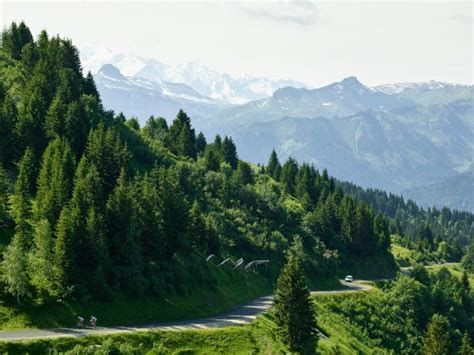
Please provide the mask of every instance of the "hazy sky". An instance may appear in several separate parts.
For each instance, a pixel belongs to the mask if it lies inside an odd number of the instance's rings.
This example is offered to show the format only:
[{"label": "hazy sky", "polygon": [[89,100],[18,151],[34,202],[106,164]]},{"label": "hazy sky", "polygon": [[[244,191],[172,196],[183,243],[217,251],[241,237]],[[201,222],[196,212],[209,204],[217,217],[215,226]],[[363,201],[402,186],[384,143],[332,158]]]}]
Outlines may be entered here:
[{"label": "hazy sky", "polygon": [[309,2],[295,1],[273,2],[142,2],[95,2],[91,1],[32,3],[18,1],[10,3],[3,1],[1,7],[2,27],[13,21],[24,20],[36,36],[41,29],[70,38],[78,45],[104,46],[115,51],[129,51],[145,57],[153,57],[169,64],[198,61],[211,68],[235,75],[252,75],[296,79],[317,87],[354,74],[363,82],[370,85],[394,82],[437,80],[473,84],[473,3],[412,1],[382,2],[333,2]]}]

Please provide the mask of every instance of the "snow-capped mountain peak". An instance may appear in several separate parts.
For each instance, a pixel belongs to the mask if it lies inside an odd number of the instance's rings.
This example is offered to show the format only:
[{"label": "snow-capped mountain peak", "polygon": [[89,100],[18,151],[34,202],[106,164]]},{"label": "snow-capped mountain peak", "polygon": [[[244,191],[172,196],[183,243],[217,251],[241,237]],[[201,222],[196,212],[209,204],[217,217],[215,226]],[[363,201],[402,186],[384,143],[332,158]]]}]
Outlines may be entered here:
[{"label": "snow-capped mountain peak", "polygon": [[93,49],[89,47],[85,47],[80,50],[81,59],[85,70],[89,70],[93,73],[97,73],[104,64],[113,64],[124,76],[144,79],[156,82],[165,82],[186,84],[204,96],[230,104],[241,104],[271,96],[277,89],[287,86],[293,86],[298,88],[305,87],[303,83],[292,80],[275,80],[262,77],[243,76],[237,77],[211,69],[199,62],[193,62],[171,66],[163,63],[156,59],[146,58],[130,53],[117,53],[105,48]]}]

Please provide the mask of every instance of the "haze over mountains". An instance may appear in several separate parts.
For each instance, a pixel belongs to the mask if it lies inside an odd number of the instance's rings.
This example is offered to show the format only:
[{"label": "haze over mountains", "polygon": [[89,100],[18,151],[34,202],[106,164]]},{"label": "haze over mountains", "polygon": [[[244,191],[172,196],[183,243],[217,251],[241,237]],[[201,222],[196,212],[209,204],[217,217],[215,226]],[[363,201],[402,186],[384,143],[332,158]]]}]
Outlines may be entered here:
[{"label": "haze over mountains", "polygon": [[[276,150],[282,160],[292,156],[298,160],[313,163],[319,168],[327,168],[331,174],[343,180],[349,180],[365,187],[375,187],[398,193],[403,192],[424,204],[472,210],[474,206],[467,201],[469,192],[457,191],[456,198],[448,198],[451,190],[438,187],[457,181],[458,175],[465,183],[458,185],[460,190],[472,187],[474,163],[474,86],[437,82],[392,84],[373,87],[366,86],[353,76],[317,89],[304,88],[302,83],[249,77],[236,79],[227,74],[218,73],[196,63],[174,67],[167,66],[156,60],[106,52],[93,58],[85,56],[85,68],[92,70],[104,103],[108,108],[138,117],[142,125],[151,114],[172,120],[181,107],[193,118],[193,125],[210,139],[217,133],[232,135],[238,147],[240,158],[255,162],[266,162],[272,149]],[[108,60],[112,65],[101,67]]]}]

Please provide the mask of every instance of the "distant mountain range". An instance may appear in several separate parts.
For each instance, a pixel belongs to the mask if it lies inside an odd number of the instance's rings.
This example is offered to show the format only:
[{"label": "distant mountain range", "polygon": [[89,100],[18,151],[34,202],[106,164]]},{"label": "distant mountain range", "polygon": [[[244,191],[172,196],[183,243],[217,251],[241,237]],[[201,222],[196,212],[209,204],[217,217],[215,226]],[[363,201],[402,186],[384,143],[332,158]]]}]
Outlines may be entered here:
[{"label": "distant mountain range", "polygon": [[153,81],[137,77],[125,77],[116,67],[111,64],[105,64],[94,77],[98,89],[100,93],[105,106],[117,112],[122,112],[129,117],[134,116],[139,118],[142,123],[151,115],[156,115],[165,117],[169,119],[175,116],[180,108],[184,109],[191,115],[205,116],[213,114],[220,108],[224,107],[222,102],[203,95],[188,85],[181,83],[176,83],[161,81]]},{"label": "distant mountain range", "polygon": [[[353,76],[317,89],[303,88],[301,84],[260,78],[233,78],[196,64],[172,67],[155,60],[123,55],[112,56],[107,52],[84,60],[86,68],[95,68],[93,63],[112,62],[96,69],[95,80],[106,107],[139,118],[142,123],[151,115],[162,116],[171,121],[181,107],[192,116],[194,126],[211,138],[217,133],[232,135],[238,146],[241,158],[255,162],[265,163],[272,149],[276,149],[282,161],[291,156],[327,169],[338,178],[351,181],[365,187],[376,187],[398,193],[402,192],[420,202],[438,206],[445,203],[453,208],[470,209],[469,192],[461,190],[472,187],[473,175],[466,173],[474,169],[474,87],[433,81],[422,83],[405,83],[368,87]],[[459,179],[468,183],[456,184],[459,189],[456,193],[442,185]]]},{"label": "distant mountain range", "polygon": [[225,73],[220,73],[196,62],[173,66],[165,64],[155,59],[145,58],[129,53],[117,53],[105,48],[91,48],[85,47],[80,50],[81,58],[84,68],[95,74],[106,64],[112,64],[128,77],[141,78],[157,82],[169,82],[187,84],[204,96],[220,101],[224,104],[241,104],[271,96],[275,90],[287,86],[302,87],[306,84],[292,80],[274,80],[266,78],[246,76],[237,78]]}]

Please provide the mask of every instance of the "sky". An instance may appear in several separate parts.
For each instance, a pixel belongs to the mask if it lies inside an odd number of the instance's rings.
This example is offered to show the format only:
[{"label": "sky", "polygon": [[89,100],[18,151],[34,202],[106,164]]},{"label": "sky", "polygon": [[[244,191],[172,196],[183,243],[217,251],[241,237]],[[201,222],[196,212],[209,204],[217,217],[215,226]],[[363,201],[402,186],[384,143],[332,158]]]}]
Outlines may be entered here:
[{"label": "sky", "polygon": [[171,65],[197,61],[210,68],[236,76],[246,75],[298,80],[315,87],[322,86],[349,76],[356,76],[368,86],[388,83],[436,80],[466,84],[473,84],[473,2],[383,1],[288,1],[220,2],[105,1],[101,2],[89,1],[17,2],[1,2],[0,13],[2,28],[14,21],[24,20],[36,36],[42,29],[71,39],[80,48],[85,46],[104,47],[119,52],[131,52],[141,56],[154,58]]}]

